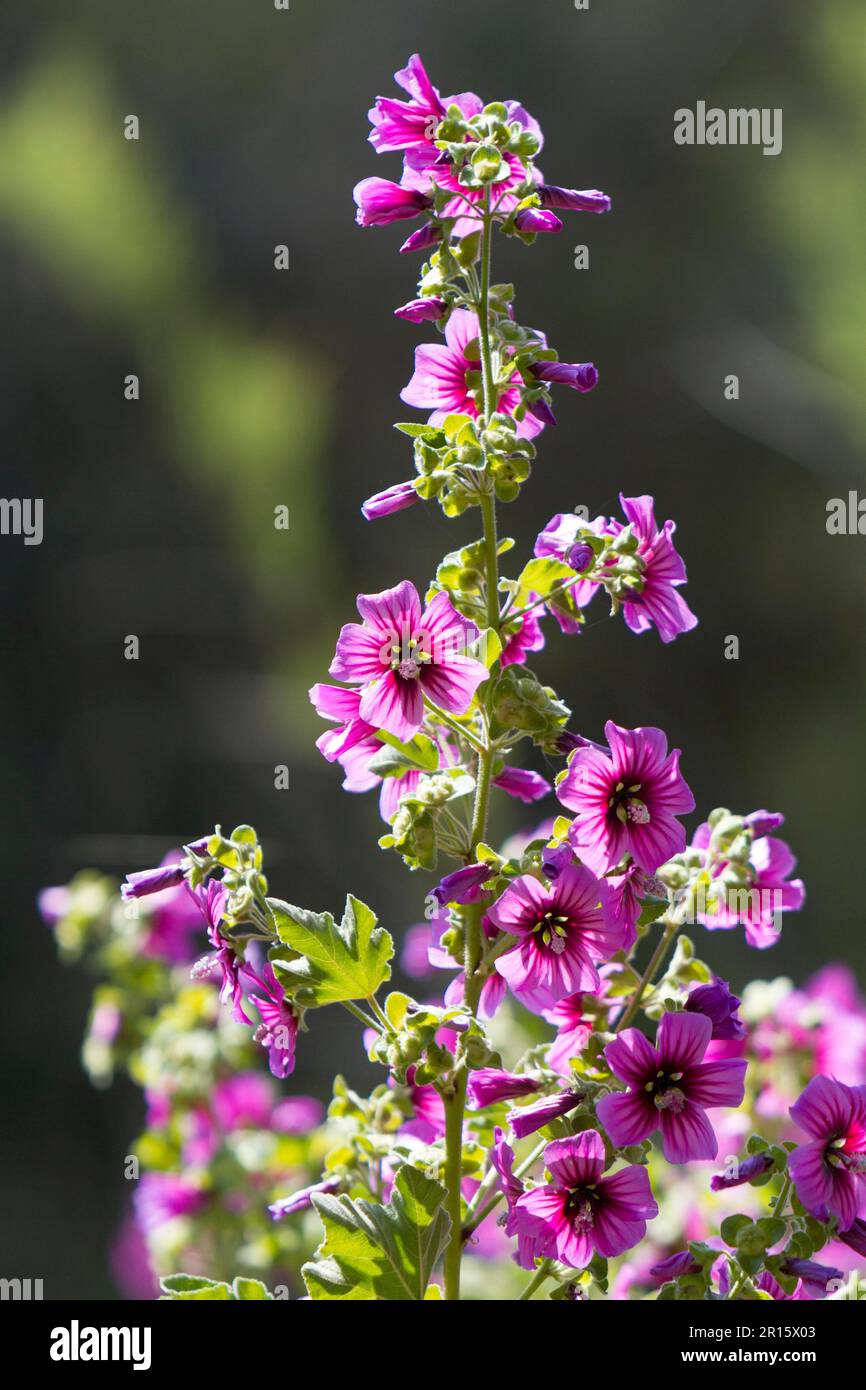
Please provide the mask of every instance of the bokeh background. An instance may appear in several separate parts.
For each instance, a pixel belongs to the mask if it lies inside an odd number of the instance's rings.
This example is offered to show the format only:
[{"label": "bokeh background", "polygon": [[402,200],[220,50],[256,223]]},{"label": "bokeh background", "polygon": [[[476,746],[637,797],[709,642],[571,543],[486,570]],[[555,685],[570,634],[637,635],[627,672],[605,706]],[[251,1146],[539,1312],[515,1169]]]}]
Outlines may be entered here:
[{"label": "bokeh background", "polygon": [[[213,825],[252,821],[266,842],[273,889],[296,902],[335,909],[351,887],[396,932],[418,918],[427,884],[378,851],[375,797],[347,797],[313,745],[320,729],[305,692],[324,673],[355,594],[411,578],[422,588],[442,553],[475,537],[472,515],[448,524],[432,505],[368,526],[358,512],[363,497],[409,474],[407,449],[389,422],[413,413],[396,400],[421,335],[390,312],[412,294],[417,263],[397,254],[401,230],[361,231],[353,224],[352,186],[369,173],[397,177],[398,158],[373,155],[364,113],[412,51],[421,51],[438,86],[524,101],[547,131],[542,166],[550,181],[609,192],[614,215],[568,219],[565,233],[528,248],[499,240],[495,275],[518,281],[521,317],[544,328],[565,358],[597,362],[602,384],[589,398],[559,397],[559,429],[545,433],[532,483],[501,523],[525,548],[551,514],[585,502],[592,514],[614,510],[617,491],[655,493],[660,517],[675,516],[700,628],[670,647],[595,617],[579,640],[553,640],[534,667],[572,703],[575,727],[597,738],[606,718],[666,728],[701,807],[784,809],[809,899],[771,954],[750,953],[737,932],[713,937],[710,957],[736,988],[756,976],[803,975],[836,957],[866,973],[863,921],[865,538],[827,536],[826,502],[862,485],[866,302],[866,11],[859,0],[730,0],[722,9],[681,0],[575,9],[571,1],[292,0],[289,13],[264,0],[75,0],[7,0],[0,13],[0,268],[4,495],[45,498],[45,542],[0,538],[3,913],[1,1273],[50,1277],[51,1296],[112,1297],[106,1249],[128,1197],[121,1164],[141,1120],[141,1096],[123,1082],[94,1093],[78,1065],[91,982],[61,965],[33,904],[37,890],[89,864],[120,875]],[[677,148],[672,113],[698,101],[784,109],[784,151],[774,159],[753,148]],[[297,1086],[324,1096],[336,1064],[370,1086],[351,1020],[327,1014],[304,1040]],[[499,836],[533,821],[514,804],[497,810]],[[291,270],[274,270],[274,245],[290,246]],[[590,246],[590,271],[573,269],[575,244]],[[289,765],[291,790],[274,790],[274,765]],[[740,375],[740,401],[723,399],[723,378]],[[140,375],[141,400],[124,400],[126,374]],[[276,505],[290,506],[290,532],[273,529]],[[124,636],[140,637],[140,661],[123,659]],[[139,142],[122,138],[128,113],[140,117]],[[740,660],[723,659],[729,634],[740,637]]]}]

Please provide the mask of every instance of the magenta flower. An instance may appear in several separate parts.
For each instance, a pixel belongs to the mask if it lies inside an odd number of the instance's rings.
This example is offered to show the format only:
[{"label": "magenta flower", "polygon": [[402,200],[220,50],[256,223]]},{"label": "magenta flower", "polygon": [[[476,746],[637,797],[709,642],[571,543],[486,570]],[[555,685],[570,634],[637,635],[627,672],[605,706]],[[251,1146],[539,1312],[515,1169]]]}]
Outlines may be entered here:
[{"label": "magenta flower", "polygon": [[409,96],[409,101],[378,97],[368,116],[374,128],[368,138],[379,154],[432,144],[435,131],[445,113],[446,108],[436,88],[432,85],[419,55],[415,54],[409,58],[406,68],[395,73],[395,81]]},{"label": "magenta flower", "polygon": [[315,1195],[339,1193],[341,1181],[338,1177],[332,1176],[297,1191],[287,1197],[276,1200],[268,1206],[268,1211],[274,1220],[279,1220],[288,1215],[310,1209],[313,1204],[312,1200]]},{"label": "magenta flower", "polygon": [[551,793],[552,788],[549,782],[540,774],[531,770],[506,767],[493,778],[493,784],[511,796],[528,805],[533,804]]},{"label": "magenta flower", "polygon": [[[677,591],[687,578],[684,564],[673,544],[674,523],[668,520],[659,530],[654,517],[653,498],[645,495],[629,499],[620,493],[620,504],[637,541],[636,554],[642,565],[642,588],[631,592],[631,596],[622,604],[624,620],[633,632],[642,633],[654,623],[664,643],[696,626],[698,620]],[[580,573],[590,562],[585,543],[576,543],[579,530],[589,530],[599,536],[614,539],[626,528],[618,520],[600,517],[588,524],[573,514],[559,514],[553,517],[536,541],[535,556],[555,555]],[[589,364],[542,363],[536,365],[535,373],[550,381],[561,381],[580,389],[580,373],[595,369]],[[585,607],[601,587],[599,582],[588,580],[575,584],[570,591],[578,607]]]},{"label": "magenta flower", "polygon": [[608,887],[581,864],[565,867],[548,889],[530,874],[518,877],[486,912],[490,923],[502,931],[518,937],[518,944],[495,959],[495,968],[526,1008],[539,1013],[578,991],[595,992],[601,987],[596,963],[608,959],[621,945],[623,933],[610,914]]},{"label": "magenta flower", "polygon": [[565,1076],[571,1076],[570,1060],[580,1055],[589,1039],[592,1030],[591,1023],[584,1010],[582,994],[574,994],[562,999],[551,1009],[544,1012],[545,1019],[557,1028],[557,1036],[547,1053],[547,1063],[552,1069]]},{"label": "magenta flower", "polygon": [[133,1195],[133,1204],[137,1223],[143,1232],[150,1234],[166,1223],[179,1217],[196,1215],[207,1203],[209,1195],[194,1183],[181,1175],[168,1172],[147,1172],[141,1178]]},{"label": "magenta flower", "polygon": [[244,964],[234,947],[221,936],[220,928],[228,898],[228,892],[219,880],[211,878],[191,891],[206,922],[209,939],[215,952],[198,960],[192,971],[194,977],[210,974],[214,968],[219,968],[221,979],[219,998],[222,1005],[231,1002],[233,1019],[236,1023],[252,1025],[253,1020],[248,1017],[243,1006],[243,986],[242,973]]},{"label": "magenta flower", "polygon": [[547,383],[563,385],[580,393],[588,393],[596,387],[599,377],[598,371],[593,363],[570,363],[541,361],[532,366],[532,374],[536,379]]},{"label": "magenta flower", "polygon": [[607,880],[611,890],[611,905],[615,916],[623,925],[625,936],[625,949],[630,949],[636,939],[636,925],[643,908],[643,902],[648,896],[665,900],[667,896],[667,891],[663,884],[653,876],[645,874],[636,864],[632,863],[626,869],[624,873],[610,876]]},{"label": "magenta flower", "polygon": [[270,962],[265,962],[261,976],[249,965],[243,965],[243,973],[260,992],[250,991],[249,999],[260,1015],[261,1023],[254,1036],[254,1040],[267,1050],[271,1073],[279,1079],[284,1079],[293,1072],[295,1065],[295,1049],[299,1023],[298,1016],[277,980]]},{"label": "magenta flower", "polygon": [[582,1092],[569,1089],[542,1098],[528,1106],[512,1109],[508,1115],[508,1122],[516,1139],[520,1140],[535,1132],[568,1113],[579,1105],[584,1097]]},{"label": "magenta flower", "polygon": [[[543,649],[545,645],[545,639],[540,620],[544,608],[534,608],[512,623],[507,622],[502,626],[503,647],[499,662],[502,668],[512,664],[524,664],[528,654]],[[537,599],[537,595],[532,594],[528,597],[532,603]]]},{"label": "magenta flower", "polygon": [[526,207],[519,210],[514,218],[514,226],[519,232],[536,234],[557,233],[562,230],[563,223],[552,211],[535,207]]},{"label": "magenta flower", "polygon": [[516,1202],[523,1194],[525,1190],[522,1180],[514,1175],[514,1151],[505,1138],[502,1129],[497,1126],[494,1130],[494,1143],[490,1154],[491,1164],[499,1176],[501,1190],[505,1196],[507,1211],[505,1226],[505,1235],[518,1238],[518,1250],[515,1258],[520,1267],[530,1270],[534,1268],[534,1256],[532,1242],[522,1235],[519,1228],[520,1223],[515,1211]]},{"label": "magenta flower", "polygon": [[125,882],[121,886],[121,895],[125,901],[128,901],[158,893],[168,888],[176,887],[182,883],[184,878],[184,864],[182,860],[171,859],[156,868],[127,874]]},{"label": "magenta flower", "polygon": [[649,1273],[653,1279],[661,1283],[679,1278],[685,1275],[699,1273],[702,1267],[689,1251],[684,1251],[673,1254],[650,1268]]},{"label": "magenta flower", "polygon": [[615,867],[628,851],[640,869],[649,874],[685,848],[685,832],[676,817],[694,810],[695,800],[679,769],[680,749],[668,753],[666,736],[660,729],[649,727],[627,730],[610,721],[604,726],[610,752],[591,747],[577,749],[556,792],[562,804],[576,813],[570,838],[578,855],[598,874]]},{"label": "magenta flower", "polygon": [[323,1116],[323,1107],[320,1101],[312,1097],[300,1095],[285,1098],[274,1107],[271,1119],[271,1128],[277,1133],[289,1135],[305,1135],[321,1123]]},{"label": "magenta flower", "polygon": [[866,1199],[866,1086],[849,1086],[824,1076],[815,1076],[790,1110],[791,1119],[811,1136],[811,1140],[792,1151],[789,1161],[789,1170],[803,1205],[820,1219],[826,1220],[829,1212],[839,1218],[839,1229],[845,1231],[854,1224]]},{"label": "magenta flower", "polygon": [[358,709],[359,717],[372,727],[385,730],[401,740],[411,739],[424,721],[424,695],[449,713],[462,715],[468,709],[479,685],[489,677],[484,664],[463,654],[466,645],[477,637],[477,629],[454,610],[446,592],[438,592],[423,613],[416,588],[407,580],[378,594],[358,595],[357,606],[364,623],[343,626],[329,674],[340,680],[362,686]]},{"label": "magenta flower", "polygon": [[663,1152],[670,1163],[715,1159],[718,1147],[717,1138],[705,1112],[707,1108],[737,1107],[743,1102],[746,1061],[741,1059],[702,1060],[711,1040],[712,1024],[704,1015],[667,1012],[658,1025],[655,1048],[636,1028],[625,1029],[605,1050],[605,1056],[614,1074],[628,1085],[627,1092],[604,1096],[597,1104],[597,1115],[616,1147],[639,1144],[660,1128]]},{"label": "magenta flower", "polygon": [[487,892],[485,885],[495,872],[491,864],[476,863],[468,865],[445,876],[436,887],[431,890],[428,896],[434,899],[441,908],[451,904],[463,905],[480,902]]},{"label": "magenta flower", "polygon": [[738,1014],[741,1001],[731,990],[727,982],[718,977],[711,983],[694,987],[689,993],[684,1005],[685,1011],[703,1014],[710,1020],[712,1027],[712,1040],[739,1040],[745,1038],[748,1030]]},{"label": "magenta flower", "polygon": [[472,1109],[479,1110],[504,1100],[518,1098],[535,1092],[540,1088],[541,1082],[528,1076],[511,1073],[495,1068],[481,1068],[470,1073],[467,1088],[468,1103]]},{"label": "magenta flower", "polygon": [[392,486],[368,498],[361,506],[362,515],[368,520],[377,519],[407,509],[420,501],[419,495],[411,481],[407,481]]},{"label": "magenta flower", "polygon": [[271,1081],[260,1072],[246,1071],[223,1079],[213,1088],[212,1105],[214,1116],[221,1129],[227,1133],[246,1128],[267,1128],[270,1124],[274,1098]]},{"label": "magenta flower", "polygon": [[394,315],[409,322],[418,323],[429,321],[437,321],[443,317],[448,309],[447,301],[437,296],[428,296],[412,300],[401,306],[394,311]]},{"label": "magenta flower", "polygon": [[418,217],[430,207],[430,199],[420,192],[377,177],[368,177],[358,183],[352,193],[357,206],[356,220],[359,225],[365,227],[388,225],[396,221]]},{"label": "magenta flower", "polygon": [[761,1153],[749,1157],[737,1164],[736,1171],[730,1174],[726,1173],[713,1175],[710,1181],[710,1189],[715,1192],[726,1190],[749,1183],[755,1178],[759,1177],[768,1172],[774,1167],[774,1161],[770,1153]]},{"label": "magenta flower", "polygon": [[637,555],[644,565],[642,590],[623,604],[623,614],[626,624],[634,633],[641,633],[655,625],[663,643],[669,643],[681,633],[694,629],[698,621],[676,588],[687,580],[685,566],[673,543],[674,521],[667,520],[659,531],[655,522],[652,497],[627,498],[620,494],[622,508],[639,541]]},{"label": "magenta flower", "polygon": [[611,198],[597,190],[578,191],[564,188],[554,185],[540,185],[536,190],[543,208],[572,211],[586,211],[594,213],[605,213],[611,210]]},{"label": "magenta flower", "polygon": [[422,252],[432,249],[442,240],[442,232],[436,223],[428,222],[422,227],[413,232],[399,248],[400,253]]},{"label": "magenta flower", "polygon": [[[708,930],[730,929],[742,922],[748,944],[758,949],[765,949],[777,943],[781,929],[781,912],[800,909],[805,899],[805,886],[801,879],[790,879],[798,862],[786,842],[774,836],[762,835],[752,841],[749,857],[750,884],[746,887],[726,887],[714,881],[707,893],[706,911],[699,913],[699,919]],[[702,850],[708,849],[712,832],[709,823],[699,826],[693,838],[692,847]],[[725,861],[713,866],[714,877],[717,881],[726,868]],[[767,813],[753,813],[756,818],[755,825],[761,826]],[[784,819],[774,817],[774,827]]]},{"label": "magenta flower", "polygon": [[[481,365],[478,356],[467,357],[467,347],[478,341],[479,329],[477,315],[465,309],[455,309],[445,327],[445,344],[423,344],[415,349],[415,369],[413,377],[401,393],[401,399],[407,404],[432,411],[428,423],[440,425],[449,414],[462,413],[476,419],[480,413],[478,398],[481,387]],[[499,398],[497,409],[512,416],[521,403],[522,378],[515,370]],[[532,437],[540,432],[542,425],[530,415],[517,424],[517,433],[523,437]]]},{"label": "magenta flower", "polygon": [[635,1246],[646,1234],[646,1222],[659,1214],[645,1167],[633,1164],[604,1177],[605,1151],[601,1136],[592,1129],[573,1137],[552,1142],[545,1150],[544,1161],[551,1175],[552,1184],[531,1189],[516,1200],[514,1210],[518,1233],[530,1243],[535,1257],[552,1258],[579,1270],[589,1264],[595,1253],[609,1259]]}]

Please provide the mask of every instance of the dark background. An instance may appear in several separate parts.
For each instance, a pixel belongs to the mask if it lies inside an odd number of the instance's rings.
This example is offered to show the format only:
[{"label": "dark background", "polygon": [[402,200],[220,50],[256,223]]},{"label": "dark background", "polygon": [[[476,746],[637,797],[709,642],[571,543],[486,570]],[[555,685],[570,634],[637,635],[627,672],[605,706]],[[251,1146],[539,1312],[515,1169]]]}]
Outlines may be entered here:
[{"label": "dark background", "polygon": [[[590,398],[559,395],[559,430],[545,432],[532,482],[500,524],[526,548],[551,514],[585,502],[592,514],[614,510],[618,491],[654,493],[660,518],[675,517],[699,628],[670,647],[601,619],[601,605],[580,639],[551,639],[534,666],[573,705],[575,726],[597,738],[605,719],[662,726],[678,747],[699,807],[782,808],[810,896],[770,956],[757,957],[735,932],[699,944],[737,988],[754,976],[804,975],[835,957],[866,967],[862,920],[864,539],[827,536],[826,501],[859,486],[864,429],[866,12],[859,0],[643,0],[574,10],[571,1],[293,0],[288,14],[264,0],[11,1],[0,14],[0,244],[4,495],[45,498],[45,539],[40,548],[0,537],[3,783],[2,1226],[2,1273],[45,1277],[49,1297],[109,1295],[105,1250],[126,1198],[121,1162],[141,1117],[140,1095],[121,1082],[110,1096],[92,1091],[77,1060],[90,982],[60,965],[33,903],[37,890],[91,864],[121,875],[218,822],[252,821],[266,842],[273,890],[299,903],[335,909],[351,888],[394,930],[418,918],[426,884],[379,851],[375,797],[347,797],[313,746],[320,727],[305,690],[325,674],[339,624],[353,617],[353,596],[410,577],[423,588],[442,552],[475,538],[478,514],[448,524],[432,505],[368,526],[357,509],[367,494],[409,475],[407,448],[389,422],[416,414],[396,400],[424,331],[392,319],[391,309],[412,296],[418,261],[396,255],[404,229],[358,230],[350,190],[366,174],[399,178],[399,157],[372,153],[365,112],[412,51],[420,51],[440,89],[522,100],[547,132],[541,166],[550,182],[605,189],[615,200],[610,218],[569,217],[564,234],[527,248],[498,239],[495,278],[517,280],[521,319],[544,328],[565,359],[597,362],[602,384]],[[697,103],[784,108],[784,149],[676,147],[672,113]],[[292,1088],[324,1093],[356,1030],[329,1013],[308,1036]],[[534,822],[500,806],[498,833]],[[726,373],[740,375],[741,401],[723,400]],[[291,531],[274,531],[273,507],[291,507]],[[123,378],[140,375],[141,401],[124,401]],[[290,766],[291,791],[273,790],[276,763]],[[291,271],[272,268],[276,244],[290,246]],[[574,245],[590,246],[590,271],[573,269]],[[140,637],[140,661],[123,660],[123,638]],[[128,113],[141,121],[138,143],[122,138]],[[726,635],[740,637],[740,660],[723,659]]]}]

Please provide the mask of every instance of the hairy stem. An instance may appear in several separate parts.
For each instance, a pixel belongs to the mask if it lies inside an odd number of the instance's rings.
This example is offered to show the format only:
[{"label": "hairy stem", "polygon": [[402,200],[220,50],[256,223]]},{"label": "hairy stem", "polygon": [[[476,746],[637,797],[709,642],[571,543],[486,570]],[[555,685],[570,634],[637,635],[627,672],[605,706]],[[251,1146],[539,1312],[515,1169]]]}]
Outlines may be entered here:
[{"label": "hairy stem", "polygon": [[[454,1093],[446,1099],[446,1154],[445,1177],[448,1210],[451,1218],[451,1236],[444,1263],[445,1299],[451,1301],[459,1300],[461,1264],[464,1244],[461,1194],[463,1125],[466,1095],[467,1075],[465,1068],[456,1075]],[[488,423],[496,406],[490,333],[489,300],[491,265],[492,221],[489,190],[484,202],[480,286],[478,311],[484,403],[484,425]],[[495,498],[492,491],[481,496],[486,581],[488,626],[497,632],[499,625],[498,568]],[[481,903],[467,907],[465,918],[464,995],[466,1004],[473,1013],[477,1010],[482,984],[478,969],[482,954]],[[493,760],[491,749],[486,745],[478,754],[477,779],[470,840],[470,860],[486,834]]]},{"label": "hairy stem", "polygon": [[637,1013],[644,996],[680,927],[680,923],[672,919],[667,921],[665,927],[629,1005],[618,1022],[613,1032],[618,1033],[631,1024]]},{"label": "hairy stem", "polygon": [[528,1282],[519,1296],[519,1301],[531,1299],[540,1286],[551,1276],[550,1262],[545,1259],[535,1274]]}]

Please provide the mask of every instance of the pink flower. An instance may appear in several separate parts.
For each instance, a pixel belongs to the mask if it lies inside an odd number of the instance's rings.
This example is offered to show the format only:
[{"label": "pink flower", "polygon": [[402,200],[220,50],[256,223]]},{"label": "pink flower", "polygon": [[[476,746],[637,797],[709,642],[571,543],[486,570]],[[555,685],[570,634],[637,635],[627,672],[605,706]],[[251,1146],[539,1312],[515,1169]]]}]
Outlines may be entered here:
[{"label": "pink flower", "polygon": [[356,184],[353,194],[357,207],[356,220],[359,225],[365,227],[388,225],[396,221],[414,218],[426,211],[430,204],[430,199],[419,192],[377,177],[369,177]]},{"label": "pink flower", "polygon": [[561,1000],[551,1009],[544,1012],[544,1018],[558,1029],[557,1036],[547,1053],[547,1064],[561,1075],[571,1076],[570,1060],[580,1055],[591,1035],[591,1023],[584,1010],[582,993],[576,993]]},{"label": "pink flower", "polygon": [[544,1097],[527,1106],[510,1109],[508,1116],[508,1122],[516,1139],[521,1140],[575,1109],[584,1098],[584,1093],[578,1090],[567,1089]]},{"label": "pink flower", "polygon": [[[502,668],[512,664],[524,664],[528,653],[539,651],[545,647],[545,639],[540,620],[544,607],[532,608],[514,623],[505,623],[502,630],[503,648],[500,658],[500,664]],[[528,599],[533,603],[538,595],[531,594]]]},{"label": "pink flower", "polygon": [[470,1108],[478,1110],[507,1099],[517,1098],[536,1092],[540,1087],[540,1081],[529,1076],[510,1073],[497,1068],[481,1068],[470,1073],[467,1089],[467,1098]]},{"label": "pink flower", "polygon": [[679,771],[679,749],[668,753],[666,736],[660,729],[649,727],[627,730],[610,721],[604,726],[610,752],[593,747],[577,748],[556,793],[562,804],[576,813],[570,838],[578,855],[597,873],[603,873],[617,865],[627,851],[643,871],[650,874],[685,847],[685,832],[676,817],[694,809],[694,797]]},{"label": "pink flower", "polygon": [[646,1222],[659,1214],[645,1167],[633,1164],[604,1177],[605,1151],[601,1136],[592,1129],[573,1137],[555,1141],[546,1147],[544,1161],[553,1181],[517,1197],[514,1207],[516,1231],[531,1243],[534,1256],[555,1259],[574,1268],[585,1268],[596,1253],[605,1258],[616,1256],[636,1245],[646,1234]]},{"label": "pink flower", "polygon": [[519,232],[536,234],[557,233],[562,230],[563,222],[551,211],[534,207],[526,207],[517,212],[514,221],[514,226]]},{"label": "pink flower", "polygon": [[578,191],[564,188],[554,185],[541,185],[536,190],[543,208],[576,211],[586,211],[596,213],[605,213],[611,211],[611,198],[597,190]]},{"label": "pink flower", "polygon": [[492,1166],[499,1175],[501,1191],[505,1197],[507,1208],[507,1216],[505,1224],[505,1234],[510,1237],[518,1237],[517,1263],[524,1269],[534,1269],[533,1243],[521,1234],[520,1223],[515,1211],[516,1202],[524,1193],[524,1184],[514,1173],[514,1151],[505,1139],[502,1129],[497,1126],[494,1130],[494,1143],[490,1157]]},{"label": "pink flower", "polygon": [[531,770],[506,767],[493,778],[494,785],[525,804],[530,805],[550,794],[552,790],[550,783],[540,774]]},{"label": "pink flower", "polygon": [[437,321],[443,317],[448,309],[448,302],[437,296],[428,296],[412,300],[394,310],[396,316],[409,322],[418,323],[429,321]]},{"label": "pink flower", "polygon": [[449,713],[462,715],[468,709],[480,684],[489,677],[485,665],[461,653],[478,631],[455,611],[446,593],[438,592],[423,613],[416,588],[407,580],[395,587],[377,594],[358,596],[357,606],[364,623],[345,625],[341,633],[329,673],[337,679],[362,686],[357,715],[371,727],[385,730],[401,740],[411,739],[424,721],[424,695]]},{"label": "pink flower", "polygon": [[717,1138],[705,1112],[707,1108],[740,1106],[744,1097],[745,1059],[702,1060],[712,1037],[711,1021],[703,1014],[665,1013],[658,1026],[655,1048],[636,1028],[625,1029],[605,1050],[605,1056],[614,1074],[628,1085],[627,1092],[604,1096],[597,1104],[597,1115],[616,1147],[640,1143],[660,1128],[664,1155],[671,1164],[714,1159],[718,1148]]},{"label": "pink flower", "polygon": [[866,1199],[866,1086],[850,1087],[824,1076],[817,1076],[812,1079],[790,1111],[791,1118],[812,1137],[810,1141],[792,1151],[789,1161],[789,1169],[801,1201],[819,1219],[826,1220],[829,1213],[838,1216],[841,1231],[849,1229],[854,1223]]},{"label": "pink flower", "polygon": [[565,867],[548,889],[530,874],[517,878],[486,913],[493,926],[520,939],[517,945],[497,958],[494,967],[525,1006],[536,1013],[548,1008],[577,991],[594,992],[601,986],[596,963],[609,958],[621,946],[622,933],[610,914],[608,887],[581,864]]},{"label": "pink flower", "polygon": [[419,55],[410,56],[406,68],[395,73],[395,81],[409,96],[409,101],[379,97],[369,113],[369,118],[373,126],[369,139],[378,154],[431,144],[435,131],[445,113],[445,107],[436,88],[432,85]]},{"label": "pink flower", "polygon": [[[798,862],[786,842],[773,836],[762,836],[751,843],[748,866],[750,882],[746,887],[725,887],[715,881],[708,891],[707,911],[699,914],[699,919],[708,930],[731,929],[741,922],[744,926],[747,943],[758,949],[765,949],[777,943],[781,929],[781,912],[800,909],[805,899],[805,886],[801,880],[790,878]],[[691,847],[705,850],[709,847],[712,831],[706,822],[697,829]],[[723,861],[714,866],[714,878],[718,879],[727,865]]]},{"label": "pink flower", "polygon": [[[467,357],[467,347],[478,340],[479,328],[477,316],[466,309],[455,309],[445,327],[445,344],[423,344],[415,349],[415,373],[401,393],[401,398],[406,404],[430,410],[429,424],[441,424],[450,413],[462,413],[476,419],[480,413],[478,401],[481,388],[481,366],[479,357]],[[499,398],[497,409],[512,416],[521,403],[522,378],[515,370]],[[544,427],[530,415],[517,424],[517,433],[523,437],[533,437]]]},{"label": "pink flower", "polygon": [[421,500],[411,480],[392,486],[368,498],[362,505],[361,510],[365,519],[370,520],[393,514],[411,507]]},{"label": "pink flower", "polygon": [[227,1133],[246,1128],[266,1129],[270,1124],[274,1098],[272,1084],[261,1072],[242,1072],[218,1082],[213,1091],[213,1107],[214,1115],[221,1128]]},{"label": "pink flower", "polygon": [[284,1079],[293,1072],[295,1065],[295,1049],[299,1023],[297,1014],[287,999],[270,963],[265,962],[261,976],[249,965],[243,966],[243,973],[260,992],[250,992],[249,1000],[258,1011],[262,1021],[254,1036],[254,1040],[267,1050],[271,1073],[279,1079]]}]

